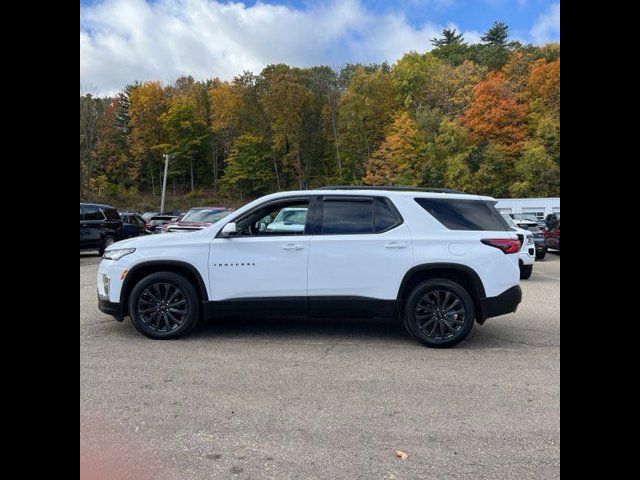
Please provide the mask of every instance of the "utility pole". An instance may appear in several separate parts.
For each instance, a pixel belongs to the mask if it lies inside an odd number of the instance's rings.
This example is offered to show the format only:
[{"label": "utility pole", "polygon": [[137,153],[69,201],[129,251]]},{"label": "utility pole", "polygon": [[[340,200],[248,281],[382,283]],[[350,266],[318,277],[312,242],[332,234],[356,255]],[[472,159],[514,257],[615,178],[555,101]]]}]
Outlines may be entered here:
[{"label": "utility pole", "polygon": [[162,185],[161,202],[160,209],[161,213],[164,213],[165,198],[166,188],[167,176],[169,159],[170,155],[169,154],[165,154],[164,156],[163,154],[165,161],[164,170],[163,187]]}]

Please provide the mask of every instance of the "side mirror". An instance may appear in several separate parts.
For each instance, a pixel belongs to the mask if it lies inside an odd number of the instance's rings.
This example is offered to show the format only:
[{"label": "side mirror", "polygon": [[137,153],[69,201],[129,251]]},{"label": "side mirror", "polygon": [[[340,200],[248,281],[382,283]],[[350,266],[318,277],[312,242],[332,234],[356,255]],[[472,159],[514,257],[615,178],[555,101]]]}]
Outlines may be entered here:
[{"label": "side mirror", "polygon": [[232,237],[236,235],[237,233],[236,227],[236,223],[234,222],[229,222],[222,228],[221,233],[221,237],[226,238]]}]

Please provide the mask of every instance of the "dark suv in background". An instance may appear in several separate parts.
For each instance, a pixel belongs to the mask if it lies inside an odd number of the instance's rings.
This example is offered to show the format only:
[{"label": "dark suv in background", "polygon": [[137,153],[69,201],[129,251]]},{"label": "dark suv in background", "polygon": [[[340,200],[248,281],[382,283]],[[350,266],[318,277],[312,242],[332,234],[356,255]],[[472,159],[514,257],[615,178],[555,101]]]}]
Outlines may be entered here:
[{"label": "dark suv in background", "polygon": [[98,250],[101,256],[108,246],[122,238],[123,222],[118,211],[114,208],[107,205],[83,203],[80,203],[80,250]]}]

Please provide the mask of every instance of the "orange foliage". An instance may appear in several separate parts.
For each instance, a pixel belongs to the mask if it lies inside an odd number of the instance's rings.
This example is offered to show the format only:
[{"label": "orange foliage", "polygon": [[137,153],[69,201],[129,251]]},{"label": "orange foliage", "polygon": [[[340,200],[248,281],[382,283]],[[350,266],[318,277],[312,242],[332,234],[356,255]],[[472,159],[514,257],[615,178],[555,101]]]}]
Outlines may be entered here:
[{"label": "orange foliage", "polygon": [[472,140],[478,143],[485,141],[492,143],[496,149],[508,154],[517,154],[521,149],[527,133],[525,120],[526,110],[525,106],[521,105],[501,73],[493,73],[486,80],[478,83],[474,89],[474,97],[468,109],[461,118],[461,123],[469,130]]},{"label": "orange foliage", "polygon": [[560,107],[560,58],[554,61],[547,63],[542,60],[537,61],[531,69],[529,80],[529,92],[532,99],[538,99],[548,108],[559,113]]}]

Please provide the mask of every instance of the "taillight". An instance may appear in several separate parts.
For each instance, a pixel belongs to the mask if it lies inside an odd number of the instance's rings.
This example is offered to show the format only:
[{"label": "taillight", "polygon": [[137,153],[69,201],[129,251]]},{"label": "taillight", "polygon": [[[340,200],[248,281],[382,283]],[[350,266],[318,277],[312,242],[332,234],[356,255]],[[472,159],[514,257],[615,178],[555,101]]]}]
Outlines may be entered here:
[{"label": "taillight", "polygon": [[484,239],[480,241],[484,244],[497,248],[501,250],[506,254],[516,253],[520,250],[521,246],[519,240],[505,239]]}]

